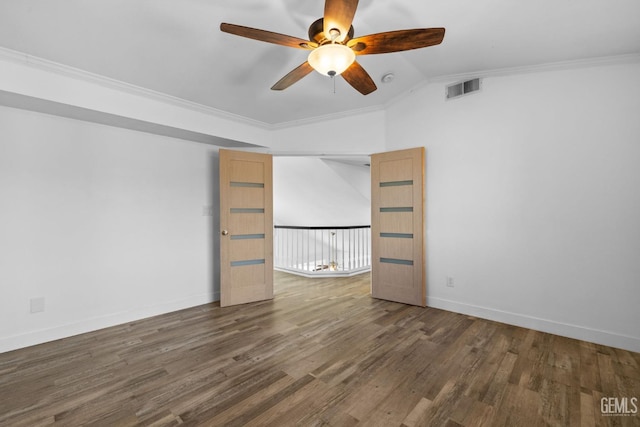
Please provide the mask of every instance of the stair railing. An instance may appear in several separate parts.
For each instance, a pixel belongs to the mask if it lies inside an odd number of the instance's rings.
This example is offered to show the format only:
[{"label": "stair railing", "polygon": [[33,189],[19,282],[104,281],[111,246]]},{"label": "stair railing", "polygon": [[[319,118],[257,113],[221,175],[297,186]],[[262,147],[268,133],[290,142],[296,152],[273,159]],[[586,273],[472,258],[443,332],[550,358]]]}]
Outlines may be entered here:
[{"label": "stair railing", "polygon": [[317,226],[298,226],[274,225],[274,269],[310,277],[325,276],[349,276],[369,271],[371,267],[371,234],[370,225],[321,227]]}]

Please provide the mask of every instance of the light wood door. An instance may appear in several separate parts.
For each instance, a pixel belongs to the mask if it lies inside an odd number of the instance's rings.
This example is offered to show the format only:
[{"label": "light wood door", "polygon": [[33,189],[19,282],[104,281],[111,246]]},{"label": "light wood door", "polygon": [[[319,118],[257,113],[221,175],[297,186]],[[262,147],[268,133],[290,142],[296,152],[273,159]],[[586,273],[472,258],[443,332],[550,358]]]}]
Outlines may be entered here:
[{"label": "light wood door", "polygon": [[372,297],[420,306],[426,306],[426,297],[424,239],[424,189],[425,151],[423,147],[371,155],[372,246]]},{"label": "light wood door", "polygon": [[269,299],[273,299],[273,222],[272,181],[272,156],[264,154],[220,149],[219,153],[220,163],[220,210],[221,306],[227,306]]}]

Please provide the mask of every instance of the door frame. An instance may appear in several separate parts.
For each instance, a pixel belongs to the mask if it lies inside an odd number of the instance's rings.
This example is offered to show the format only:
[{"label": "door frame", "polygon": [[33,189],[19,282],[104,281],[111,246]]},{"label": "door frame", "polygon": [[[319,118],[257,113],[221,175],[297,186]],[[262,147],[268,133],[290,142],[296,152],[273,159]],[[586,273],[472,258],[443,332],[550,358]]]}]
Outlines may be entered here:
[{"label": "door frame", "polygon": [[[425,178],[426,170],[425,147],[418,147],[413,149],[399,150],[377,153],[369,155],[348,155],[336,154],[335,156],[329,155],[315,155],[305,154],[304,157],[315,157],[360,158],[368,156],[371,157],[376,154],[397,153],[414,150],[421,150],[422,154],[419,180],[421,186],[420,193],[418,218],[421,218],[419,228],[415,234],[419,235],[421,241],[418,246],[421,271],[420,275],[421,287],[421,295],[420,302],[417,304],[411,302],[397,301],[426,307],[426,256],[424,231],[425,229],[424,211],[425,205]],[[223,214],[222,209],[222,201],[226,194],[221,181],[220,182],[220,205],[221,209],[220,218],[220,230],[221,234],[220,249],[220,268],[221,272],[220,285],[220,298],[221,306],[228,305],[223,303],[222,280],[223,282],[222,273],[223,263],[229,261],[225,257],[222,241],[222,233],[225,229],[226,218]],[[271,226],[264,232],[270,233],[270,242],[269,246],[271,251],[270,264],[269,270],[271,273],[271,278],[270,291],[267,299],[272,299],[274,295],[273,288],[273,211],[273,187],[270,188],[271,194]],[[377,252],[375,245],[376,240],[373,238],[374,228],[374,216],[372,211],[371,221],[372,231],[371,247],[372,257],[371,280],[372,290],[371,294],[372,298],[378,298],[373,293],[374,258]],[[370,209],[373,209],[374,205],[373,185],[371,191]],[[221,149],[219,151],[222,166],[223,151],[229,152],[234,150]],[[244,151],[240,153],[263,155],[262,153]],[[287,154],[281,154],[284,156],[296,157],[295,155]],[[372,170],[370,167],[370,175],[372,175]]]}]

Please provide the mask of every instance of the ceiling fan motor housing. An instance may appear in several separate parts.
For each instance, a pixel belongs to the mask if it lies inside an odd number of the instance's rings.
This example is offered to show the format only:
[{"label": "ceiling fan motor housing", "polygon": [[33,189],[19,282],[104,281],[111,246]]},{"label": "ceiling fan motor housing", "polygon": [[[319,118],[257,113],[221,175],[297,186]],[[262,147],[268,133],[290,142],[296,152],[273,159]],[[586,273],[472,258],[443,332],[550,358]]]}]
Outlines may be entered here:
[{"label": "ceiling fan motor housing", "polygon": [[[310,41],[314,41],[320,45],[333,42],[331,36],[325,35],[324,30],[324,18],[320,18],[314,22],[310,25],[308,33]],[[342,44],[346,44],[348,40],[352,39],[354,35],[354,30],[353,26],[350,26],[349,32],[342,42]]]}]

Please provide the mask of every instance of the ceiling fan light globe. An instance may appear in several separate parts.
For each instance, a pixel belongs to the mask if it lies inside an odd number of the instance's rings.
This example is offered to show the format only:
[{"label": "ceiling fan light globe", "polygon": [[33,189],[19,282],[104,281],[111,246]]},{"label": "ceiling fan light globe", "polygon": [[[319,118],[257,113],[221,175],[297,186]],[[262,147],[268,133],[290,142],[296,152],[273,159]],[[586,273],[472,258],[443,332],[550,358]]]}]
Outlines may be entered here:
[{"label": "ceiling fan light globe", "polygon": [[319,73],[326,76],[331,76],[338,75],[345,71],[355,60],[355,54],[351,49],[344,45],[340,44],[327,44],[318,47],[311,52],[308,57],[309,64]]}]

